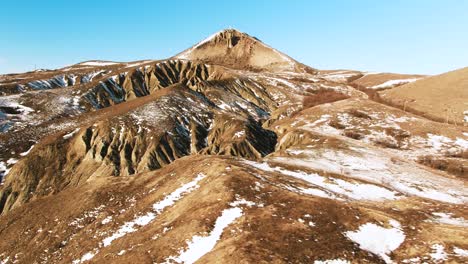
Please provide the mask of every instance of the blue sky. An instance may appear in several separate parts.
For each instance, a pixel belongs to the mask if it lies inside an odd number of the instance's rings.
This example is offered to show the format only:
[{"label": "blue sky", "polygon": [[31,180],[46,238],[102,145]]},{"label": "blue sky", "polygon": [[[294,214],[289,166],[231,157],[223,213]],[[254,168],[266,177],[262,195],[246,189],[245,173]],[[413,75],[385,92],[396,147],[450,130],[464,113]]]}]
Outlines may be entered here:
[{"label": "blue sky", "polygon": [[349,69],[409,73],[436,74],[463,67],[468,66],[468,1],[446,0],[303,0],[287,0],[186,1],[104,0],[56,1],[52,0],[36,1],[3,1],[0,5],[0,73],[19,72],[40,68],[56,68],[86,60],[95,59],[122,61],[167,58],[187,48],[215,32],[228,27],[233,27],[256,37],[303,63],[321,69]]}]

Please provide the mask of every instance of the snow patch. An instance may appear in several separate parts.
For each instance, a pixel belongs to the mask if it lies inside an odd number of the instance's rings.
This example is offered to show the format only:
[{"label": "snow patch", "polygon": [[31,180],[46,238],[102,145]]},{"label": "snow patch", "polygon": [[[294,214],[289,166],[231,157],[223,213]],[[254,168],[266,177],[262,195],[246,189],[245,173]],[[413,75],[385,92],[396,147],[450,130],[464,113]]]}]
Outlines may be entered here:
[{"label": "snow patch", "polygon": [[64,139],[68,139],[70,138],[76,133],[80,130],[80,128],[76,128],[76,129],[69,133],[63,136]]},{"label": "snow patch", "polygon": [[[243,161],[249,165],[268,172],[276,172],[302,180],[314,186],[324,189],[329,192],[346,196],[352,199],[361,200],[372,200],[376,201],[387,200],[394,200],[398,198],[397,193],[372,184],[356,183],[347,182],[341,179],[329,178],[324,177],[316,173],[306,173],[302,171],[293,171],[277,167],[273,168],[267,163],[259,163],[251,161]],[[308,189],[302,188],[301,190],[305,193],[327,198],[333,198],[335,197],[319,189]]]},{"label": "snow patch", "polygon": [[435,213],[431,213],[436,217],[429,221],[434,222],[436,222],[444,224],[453,225],[459,226],[468,227],[468,221],[463,218],[464,217],[457,218],[453,218],[451,213],[433,212]]},{"label": "snow patch", "polygon": [[35,111],[35,110],[29,107],[25,106],[18,102],[18,98],[19,99],[17,95],[13,95],[11,96],[7,96],[0,98],[0,106],[3,107],[13,108],[15,109],[23,115],[26,115],[30,113]]},{"label": "snow patch", "polygon": [[417,81],[418,80],[422,78],[411,78],[409,79],[391,80],[385,82],[381,84],[370,87],[372,89],[376,89],[389,88],[397,85],[401,85]]},{"label": "snow patch", "polygon": [[240,205],[245,205],[249,207],[251,207],[257,205],[254,202],[250,201],[248,201],[242,198],[240,200],[239,198],[234,201],[235,202],[233,202],[229,204],[233,207],[238,207]]},{"label": "snow patch", "polygon": [[245,135],[245,131],[238,131],[234,134],[234,138],[240,138],[244,136]]},{"label": "snow patch", "polygon": [[273,157],[269,158],[271,161],[308,168],[318,171],[325,171],[343,175],[368,182],[385,186],[400,193],[422,197],[428,199],[451,203],[461,204],[466,202],[468,198],[462,182],[459,180],[446,178],[429,172],[411,164],[402,162],[395,164],[390,157],[386,156],[378,149],[363,149],[357,146],[356,147],[350,146],[349,150],[337,149],[305,150],[300,159],[292,157]]},{"label": "snow patch", "polygon": [[[149,62],[151,61],[142,61],[144,62],[139,62],[131,63],[127,64],[125,68],[130,68],[136,66],[138,66]],[[147,69],[147,68],[145,65],[145,69]],[[148,66],[149,66],[151,65],[146,65]]]},{"label": "snow patch", "polygon": [[455,255],[459,256],[460,257],[468,257],[468,250],[463,249],[456,247],[454,247],[453,251]]},{"label": "snow patch", "polygon": [[345,82],[350,78],[356,76],[360,74],[359,72],[341,71],[336,71],[338,72],[327,73],[320,77],[324,78],[326,80],[336,82]]},{"label": "snow patch", "polygon": [[72,263],[75,264],[83,263],[90,260],[95,256],[97,252],[93,253],[94,252],[89,252],[85,254],[81,257],[82,258],[73,261]]},{"label": "snow patch", "polygon": [[185,263],[189,264],[194,263],[203,256],[211,251],[215,246],[217,242],[220,238],[225,228],[235,221],[237,219],[242,216],[242,209],[236,207],[223,210],[221,216],[216,219],[215,225],[213,229],[208,236],[194,236],[188,244],[187,249],[179,252],[179,256],[175,257],[169,257],[166,261],[166,263],[172,260],[178,263]]},{"label": "snow patch", "polygon": [[101,221],[101,224],[105,225],[106,224],[110,223],[112,220],[112,216],[109,216],[107,217]]},{"label": "snow patch", "polygon": [[354,242],[358,243],[361,249],[366,250],[379,256],[387,263],[392,263],[391,258],[387,255],[399,247],[401,243],[405,240],[405,236],[402,230],[400,224],[394,220],[389,222],[393,228],[385,228],[372,223],[368,223],[361,225],[357,231],[351,231],[345,232],[345,235]]},{"label": "snow patch", "polygon": [[[176,201],[180,200],[184,196],[188,194],[199,187],[198,184],[200,181],[206,177],[206,175],[199,173],[196,178],[189,182],[183,185],[171,193],[162,200],[152,205],[152,210],[144,215],[136,217],[132,221],[126,222],[122,225],[120,227],[116,232],[102,240],[102,242],[99,246],[99,248],[106,247],[112,244],[113,241],[126,235],[133,232],[137,231],[139,227],[145,226],[155,219],[166,207],[174,205]],[[83,256],[87,256],[90,260],[94,256],[97,249],[87,253]],[[76,260],[76,263],[81,263],[83,258],[80,260]]]},{"label": "snow patch", "polygon": [[191,192],[199,187],[197,183],[207,176],[201,173],[200,172],[195,179],[190,182],[183,185],[167,196],[162,200],[152,205],[152,210],[153,210],[144,215],[138,217],[131,221],[125,223],[113,234],[102,241],[104,247],[109,246],[114,240],[124,236],[129,233],[137,231],[138,226],[144,226],[148,224],[156,218],[157,214],[160,214],[166,207],[174,205],[176,201],[180,200],[183,196]]},{"label": "snow patch", "polygon": [[433,251],[430,255],[433,260],[437,262],[447,260],[447,254],[445,253],[444,246],[440,244],[435,244],[431,246],[431,247]]},{"label": "snow patch", "polygon": [[18,161],[18,159],[13,158],[9,158],[6,163],[8,164],[6,165],[12,165],[17,163]]},{"label": "snow patch", "polygon": [[6,258],[2,260],[1,258],[0,260],[0,264],[7,264],[9,261],[10,256],[9,258],[9,256],[7,257]]},{"label": "snow patch", "polygon": [[99,61],[89,61],[87,62],[80,63],[77,65],[90,66],[108,66],[118,64],[120,63],[115,62]]},{"label": "snow patch", "polygon": [[455,143],[454,141],[455,145],[456,145],[464,149],[468,149],[468,140],[467,140],[460,138],[456,138]]},{"label": "snow patch", "polygon": [[4,179],[8,172],[8,170],[5,163],[6,162],[0,161],[0,183],[2,183]]},{"label": "snow patch", "polygon": [[314,261],[314,264],[349,264],[350,262],[346,260],[338,259],[334,259],[332,260],[327,260],[321,261],[323,260],[318,260]]},{"label": "snow patch", "polygon": [[20,153],[20,156],[24,156],[28,155],[30,151],[34,148],[34,145],[32,145],[28,150],[22,153]]},{"label": "snow patch", "polygon": [[444,136],[437,135],[431,134],[427,134],[428,138],[428,144],[437,150],[441,150],[443,147],[447,147],[448,145],[448,144],[452,143],[452,141],[451,139]]},{"label": "snow patch", "polygon": [[196,178],[192,181],[186,184],[185,184],[166,197],[161,201],[153,205],[153,209],[158,213],[159,213],[165,208],[172,205],[186,194],[191,192],[199,187],[198,184],[201,180],[205,178],[206,176],[205,174],[199,173]]},{"label": "snow patch", "polygon": [[92,81],[95,77],[101,74],[107,73],[106,72],[105,70],[102,70],[98,71],[92,72],[82,76],[81,79],[81,83],[88,83]]}]

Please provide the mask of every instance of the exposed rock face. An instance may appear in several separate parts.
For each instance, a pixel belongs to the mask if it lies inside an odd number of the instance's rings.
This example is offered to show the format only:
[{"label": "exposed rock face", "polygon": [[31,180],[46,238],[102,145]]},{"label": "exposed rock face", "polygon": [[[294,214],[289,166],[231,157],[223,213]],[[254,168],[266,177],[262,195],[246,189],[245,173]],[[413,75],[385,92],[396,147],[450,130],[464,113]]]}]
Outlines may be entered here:
[{"label": "exposed rock face", "polygon": [[221,31],[202,41],[193,47],[175,56],[176,58],[203,61],[210,64],[222,65],[237,69],[247,69],[259,71],[267,69],[270,71],[293,71],[314,72],[315,70],[296,61],[284,54],[266,45],[256,38],[232,29]]},{"label": "exposed rock face", "polygon": [[[110,116],[106,119],[57,137],[50,143],[35,147],[32,153],[15,166],[10,172],[16,178],[8,178],[0,195],[0,208],[7,211],[33,198],[57,192],[70,185],[75,186],[90,179],[106,176],[126,176],[160,168],[183,156],[199,153],[240,156],[251,159],[258,159],[272,152],[276,143],[276,133],[263,129],[260,123],[251,117],[234,116],[229,113],[224,113],[203,95],[184,86],[167,88],[161,96],[157,95],[152,101],[132,109],[122,115]],[[132,107],[124,104],[120,107]]]},{"label": "exposed rock face", "polygon": [[[218,67],[178,60],[171,60],[155,63],[144,63],[147,65],[123,71],[114,75],[108,76],[98,82],[94,82],[71,89],[55,89],[45,90],[38,93],[28,92],[18,95],[6,96],[0,100],[0,109],[5,115],[5,119],[0,120],[0,124],[4,134],[0,134],[5,140],[0,142],[2,146],[0,150],[5,162],[10,158],[18,159],[18,154],[24,152],[33,146],[33,143],[48,135],[75,127],[74,123],[82,124],[91,116],[83,114],[152,94],[166,87],[177,84],[184,84],[201,96],[206,98],[226,111],[235,111],[242,116],[263,122],[269,115],[269,109],[274,109],[277,105],[269,92],[269,88],[265,85],[249,78],[242,77],[237,74]],[[35,126],[34,130],[29,128],[29,126]],[[187,106],[185,111],[192,108]],[[181,106],[185,102],[179,102]]]},{"label": "exposed rock face", "polygon": [[203,64],[193,63],[189,61],[171,60],[160,62],[153,65],[148,65],[142,68],[137,68],[128,72],[120,73],[100,82],[100,83],[88,91],[84,96],[95,108],[101,108],[139,97],[148,95],[157,90],[176,84],[183,84],[189,87],[194,87],[198,85],[202,82],[208,80],[213,71]]},{"label": "exposed rock face", "polygon": [[208,145],[206,149],[202,150],[202,153],[207,154],[230,155],[244,157],[250,159],[259,159],[272,152],[276,143],[276,134],[272,131],[263,129],[260,124],[252,119],[246,119],[232,116],[218,115],[213,122],[207,138]]},{"label": "exposed rock face", "polygon": [[105,69],[99,70],[78,71],[72,73],[65,71],[55,73],[53,72],[35,72],[29,75],[26,75],[15,80],[15,78],[5,80],[3,83],[0,79],[0,88],[2,93],[9,94],[16,94],[31,90],[42,90],[60,88],[83,85],[91,82],[95,79],[98,79],[106,75],[112,71]]},{"label": "exposed rock face", "polygon": [[104,61],[88,61],[58,69],[0,76],[0,262],[39,263],[176,263],[189,262],[210,263],[266,262],[270,263],[371,263],[466,262],[466,228],[468,131],[462,126],[438,123],[386,104],[378,95],[390,95],[405,82],[415,81],[414,85],[431,79],[413,80],[424,76],[339,70],[317,70],[301,64],[253,37],[235,30],[223,30],[169,60],[123,63]]}]

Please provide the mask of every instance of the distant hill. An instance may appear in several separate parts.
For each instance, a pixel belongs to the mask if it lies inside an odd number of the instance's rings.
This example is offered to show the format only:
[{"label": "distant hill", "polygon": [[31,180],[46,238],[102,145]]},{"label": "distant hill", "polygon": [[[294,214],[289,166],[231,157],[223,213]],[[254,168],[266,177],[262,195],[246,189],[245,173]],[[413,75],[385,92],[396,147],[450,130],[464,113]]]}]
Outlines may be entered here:
[{"label": "distant hill", "polygon": [[395,104],[416,110],[444,122],[450,122],[460,124],[464,122],[468,122],[468,67],[426,78],[392,89],[380,92],[382,98]]}]

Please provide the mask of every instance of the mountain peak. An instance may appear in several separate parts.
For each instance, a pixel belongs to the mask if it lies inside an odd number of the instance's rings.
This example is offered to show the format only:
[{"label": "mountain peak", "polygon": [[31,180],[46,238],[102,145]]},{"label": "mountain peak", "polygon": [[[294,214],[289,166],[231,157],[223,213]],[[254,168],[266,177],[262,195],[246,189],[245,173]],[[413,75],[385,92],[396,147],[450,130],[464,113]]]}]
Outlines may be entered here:
[{"label": "mountain peak", "polygon": [[239,31],[238,30],[229,28],[230,29],[225,29],[217,32],[211,35],[205,39],[201,41],[191,48],[192,49],[197,48],[201,46],[206,43],[213,42],[220,42],[218,41],[223,40],[227,41],[228,46],[231,48],[236,45],[240,38],[243,37],[248,37],[252,38],[247,34]]},{"label": "mountain peak", "polygon": [[237,29],[233,28],[227,28],[223,29],[213,34],[214,35],[220,35],[228,33],[238,35],[248,35],[248,34],[241,31]]},{"label": "mountain peak", "polygon": [[248,69],[274,71],[303,71],[305,66],[281,52],[265,44],[255,37],[235,29],[229,28],[217,32],[211,35],[190,48],[173,57],[180,59],[197,60],[212,64],[222,65],[238,69]]}]

